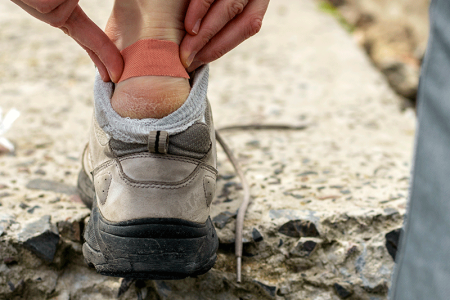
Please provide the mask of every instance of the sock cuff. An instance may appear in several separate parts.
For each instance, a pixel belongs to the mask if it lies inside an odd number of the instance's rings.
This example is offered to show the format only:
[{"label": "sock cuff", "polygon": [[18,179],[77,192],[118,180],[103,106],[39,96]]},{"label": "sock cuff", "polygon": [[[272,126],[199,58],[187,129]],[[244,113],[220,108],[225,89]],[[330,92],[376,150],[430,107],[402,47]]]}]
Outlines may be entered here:
[{"label": "sock cuff", "polygon": [[174,112],[164,118],[158,119],[149,118],[147,119],[136,119],[124,118],[115,112],[111,105],[111,98],[113,94],[114,83],[110,82],[103,82],[97,70],[95,79],[94,90],[95,117],[100,127],[111,137],[126,143],[130,143],[147,144],[149,131],[166,131],[171,135],[184,131],[195,122],[204,119],[205,111],[207,106],[206,101],[209,73],[209,66],[207,65],[198,68],[194,75],[192,87],[189,96],[183,105]]},{"label": "sock cuff", "polygon": [[179,46],[174,42],[163,40],[146,39],[138,41],[122,50],[121,52],[124,62],[124,70],[119,81],[120,82],[132,77],[145,76],[163,76],[180,77],[189,79],[189,76],[180,60],[179,53]]}]

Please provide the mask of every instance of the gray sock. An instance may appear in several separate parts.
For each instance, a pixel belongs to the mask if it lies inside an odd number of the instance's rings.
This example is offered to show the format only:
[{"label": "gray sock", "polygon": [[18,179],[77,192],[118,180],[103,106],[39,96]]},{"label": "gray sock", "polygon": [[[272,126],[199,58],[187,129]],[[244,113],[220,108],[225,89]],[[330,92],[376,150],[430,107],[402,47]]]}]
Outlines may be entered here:
[{"label": "gray sock", "polygon": [[96,74],[94,89],[94,95],[95,117],[100,127],[111,137],[122,142],[129,143],[147,144],[148,140],[148,134],[152,131],[166,131],[171,135],[184,131],[195,122],[204,120],[209,73],[209,67],[206,65],[198,69],[195,73],[191,90],[186,102],[177,110],[164,118],[158,119],[136,119],[124,118],[115,112],[111,105],[111,98],[113,94],[114,83],[109,82],[107,83],[103,82],[99,74]]}]

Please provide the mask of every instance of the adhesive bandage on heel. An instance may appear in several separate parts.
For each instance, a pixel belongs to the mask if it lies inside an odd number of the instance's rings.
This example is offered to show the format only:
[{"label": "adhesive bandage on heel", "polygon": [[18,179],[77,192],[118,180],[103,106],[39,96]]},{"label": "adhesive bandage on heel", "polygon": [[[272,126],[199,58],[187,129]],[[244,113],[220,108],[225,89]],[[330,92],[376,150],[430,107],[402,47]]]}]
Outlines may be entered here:
[{"label": "adhesive bandage on heel", "polygon": [[149,39],[143,39],[145,40],[140,40],[124,49],[121,52],[124,62],[124,70],[120,79],[119,82],[123,81],[132,77],[147,76],[165,76],[186,78],[189,79],[189,75],[182,64],[179,57],[179,47],[176,43],[169,41]]}]

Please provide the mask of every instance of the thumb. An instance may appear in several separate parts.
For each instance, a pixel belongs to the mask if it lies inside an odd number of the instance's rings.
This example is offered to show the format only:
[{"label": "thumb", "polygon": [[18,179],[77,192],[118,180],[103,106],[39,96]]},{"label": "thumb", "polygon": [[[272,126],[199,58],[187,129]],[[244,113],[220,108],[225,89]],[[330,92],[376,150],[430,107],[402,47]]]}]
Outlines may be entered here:
[{"label": "thumb", "polygon": [[[64,25],[60,27],[64,32],[70,36],[82,46],[87,52],[98,68],[101,73],[107,70],[109,77],[113,82],[117,82],[120,78],[122,74],[124,66],[123,59],[119,50],[109,38],[83,11],[78,4]],[[102,78],[104,79],[108,77],[106,74],[102,74]]]}]

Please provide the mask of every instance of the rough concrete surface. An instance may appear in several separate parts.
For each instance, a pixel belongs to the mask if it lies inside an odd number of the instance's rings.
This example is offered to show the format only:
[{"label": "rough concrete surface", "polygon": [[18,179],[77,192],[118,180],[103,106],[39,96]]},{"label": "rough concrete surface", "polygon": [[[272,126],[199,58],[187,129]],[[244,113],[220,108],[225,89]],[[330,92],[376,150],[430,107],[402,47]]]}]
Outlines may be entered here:
[{"label": "rough concrete surface", "polygon": [[[0,155],[0,299],[222,299],[386,299],[398,237],[406,206],[415,118],[412,111],[401,112],[399,99],[349,35],[328,15],[320,11],[313,0],[273,0],[259,34],[211,65],[209,95],[217,128],[257,123],[307,125],[306,130],[223,130],[223,136],[238,158],[251,185],[252,202],[246,216],[244,235],[243,284],[235,283],[234,235],[235,213],[243,196],[239,181],[222,151],[218,152],[220,176],[211,216],[215,218],[221,243],[216,266],[205,275],[180,281],[132,281],[100,276],[86,266],[81,255],[82,232],[90,212],[80,202],[74,188],[92,112],[93,65],[83,50],[61,32],[30,17],[8,0],[0,3],[0,106],[6,111],[15,106],[22,114],[5,136],[17,146],[14,154]],[[86,12],[102,27],[106,22],[111,0],[80,1]]]}]

